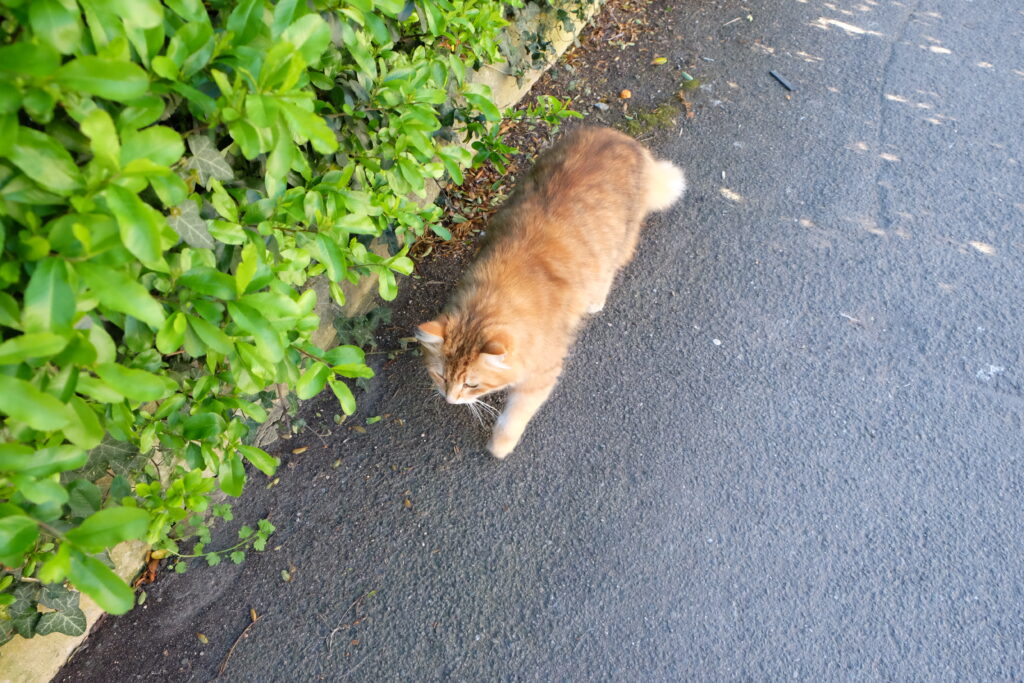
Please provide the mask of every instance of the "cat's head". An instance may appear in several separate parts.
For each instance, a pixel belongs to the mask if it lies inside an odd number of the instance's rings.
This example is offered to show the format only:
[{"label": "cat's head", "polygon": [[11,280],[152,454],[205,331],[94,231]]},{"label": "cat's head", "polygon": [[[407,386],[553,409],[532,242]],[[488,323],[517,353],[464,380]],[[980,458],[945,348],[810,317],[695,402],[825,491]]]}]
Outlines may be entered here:
[{"label": "cat's head", "polygon": [[461,324],[457,319],[444,315],[436,319],[419,325],[414,332],[422,346],[426,368],[437,388],[449,403],[459,404],[473,403],[482,396],[504,389],[517,380],[508,335],[503,333],[487,333],[472,325]]}]

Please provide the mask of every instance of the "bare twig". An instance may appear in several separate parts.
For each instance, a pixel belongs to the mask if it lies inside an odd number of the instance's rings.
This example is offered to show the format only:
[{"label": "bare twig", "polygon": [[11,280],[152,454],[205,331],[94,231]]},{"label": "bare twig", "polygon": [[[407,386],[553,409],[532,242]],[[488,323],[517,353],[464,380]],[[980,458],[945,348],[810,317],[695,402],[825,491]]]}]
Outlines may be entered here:
[{"label": "bare twig", "polygon": [[223,676],[229,661],[236,647],[242,638],[246,637],[250,629],[260,620],[265,617],[255,615],[255,612],[251,612],[255,617],[245,628],[236,639],[221,664],[218,671],[218,677]]}]

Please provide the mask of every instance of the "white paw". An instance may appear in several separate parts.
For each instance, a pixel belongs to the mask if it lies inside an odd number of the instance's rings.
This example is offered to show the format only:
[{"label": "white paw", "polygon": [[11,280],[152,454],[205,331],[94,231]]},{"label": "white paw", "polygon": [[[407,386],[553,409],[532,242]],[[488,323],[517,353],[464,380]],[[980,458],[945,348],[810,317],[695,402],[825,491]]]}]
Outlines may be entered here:
[{"label": "white paw", "polygon": [[488,445],[488,450],[493,457],[502,460],[506,458],[514,449],[518,440],[503,434],[494,434],[491,439]]}]

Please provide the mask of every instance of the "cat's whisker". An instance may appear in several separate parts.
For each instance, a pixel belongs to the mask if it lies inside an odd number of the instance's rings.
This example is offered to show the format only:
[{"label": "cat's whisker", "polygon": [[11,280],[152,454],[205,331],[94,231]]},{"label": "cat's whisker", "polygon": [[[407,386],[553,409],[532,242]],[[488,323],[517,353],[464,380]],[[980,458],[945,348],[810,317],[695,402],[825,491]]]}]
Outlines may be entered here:
[{"label": "cat's whisker", "polygon": [[499,412],[497,408],[490,404],[482,401],[478,400],[474,403],[491,415],[496,416]]}]

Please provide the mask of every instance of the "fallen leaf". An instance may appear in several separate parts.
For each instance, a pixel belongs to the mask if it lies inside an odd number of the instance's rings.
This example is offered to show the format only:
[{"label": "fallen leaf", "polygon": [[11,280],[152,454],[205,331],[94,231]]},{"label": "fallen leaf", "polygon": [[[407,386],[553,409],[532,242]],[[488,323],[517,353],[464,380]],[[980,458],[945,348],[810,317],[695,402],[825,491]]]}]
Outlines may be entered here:
[{"label": "fallen leaf", "polygon": [[403,502],[403,505],[408,509],[412,507],[412,503],[410,499],[409,498],[405,498]]},{"label": "fallen leaf", "polygon": [[364,427],[357,425],[355,425],[351,427],[351,428],[358,433],[366,433],[366,429]]},{"label": "fallen leaf", "polygon": [[291,450],[292,454],[299,454],[303,453],[308,450],[308,447],[304,446]]},{"label": "fallen leaf", "polygon": [[288,570],[281,570],[281,576],[282,580],[286,582],[290,582],[292,580],[292,576]]},{"label": "fallen leaf", "polygon": [[668,62],[667,57],[656,57],[649,63],[652,65],[662,65]]},{"label": "fallen leaf", "polygon": [[209,640],[205,634],[196,632],[196,635],[199,640],[202,644],[208,644]]},{"label": "fallen leaf", "polygon": [[250,608],[250,615],[252,622],[253,622],[257,621],[258,617],[256,612],[254,608]]},{"label": "fallen leaf", "polygon": [[627,99],[631,98],[632,94],[630,90],[629,89],[625,89],[621,91],[619,95],[620,99]]}]

